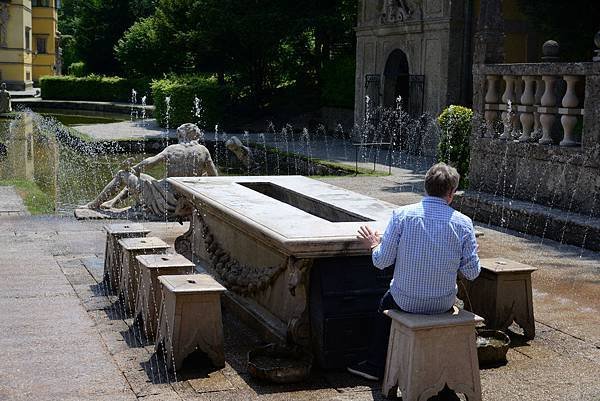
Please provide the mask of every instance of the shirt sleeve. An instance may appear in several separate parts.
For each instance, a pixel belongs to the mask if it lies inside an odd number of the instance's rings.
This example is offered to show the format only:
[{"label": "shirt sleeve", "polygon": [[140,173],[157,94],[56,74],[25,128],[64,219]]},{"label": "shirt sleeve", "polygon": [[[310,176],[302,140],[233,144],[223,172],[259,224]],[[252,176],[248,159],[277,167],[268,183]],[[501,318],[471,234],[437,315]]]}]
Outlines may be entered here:
[{"label": "shirt sleeve", "polygon": [[395,262],[399,240],[402,233],[402,218],[399,212],[394,211],[383,236],[380,245],[373,249],[372,258],[374,266],[379,269],[384,269]]},{"label": "shirt sleeve", "polygon": [[472,223],[469,219],[469,223],[466,229],[466,231],[463,237],[462,254],[459,270],[465,278],[471,281],[478,277],[481,271],[478,254],[477,253],[477,245],[474,228]]}]

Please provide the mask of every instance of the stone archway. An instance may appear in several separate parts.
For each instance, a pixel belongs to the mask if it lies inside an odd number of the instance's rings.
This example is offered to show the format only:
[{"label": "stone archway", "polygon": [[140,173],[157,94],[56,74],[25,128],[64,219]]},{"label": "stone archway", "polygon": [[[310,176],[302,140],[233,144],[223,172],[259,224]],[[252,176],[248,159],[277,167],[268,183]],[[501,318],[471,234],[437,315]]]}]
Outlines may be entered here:
[{"label": "stone archway", "polygon": [[409,66],[406,54],[401,49],[396,49],[389,54],[385,67],[384,74],[384,107],[396,107],[396,99],[400,96],[402,99],[402,105],[405,110],[408,102],[410,88],[409,87]]}]

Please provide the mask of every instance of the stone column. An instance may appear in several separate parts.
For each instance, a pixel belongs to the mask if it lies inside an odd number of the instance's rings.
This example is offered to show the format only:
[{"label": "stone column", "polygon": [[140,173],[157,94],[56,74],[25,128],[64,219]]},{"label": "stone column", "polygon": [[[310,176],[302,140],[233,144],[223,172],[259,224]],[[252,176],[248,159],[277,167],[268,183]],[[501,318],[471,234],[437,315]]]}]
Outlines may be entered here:
[{"label": "stone column", "polygon": [[474,56],[473,60],[474,64],[492,64],[504,62],[504,19],[502,13],[502,0],[481,0],[480,12],[476,32],[474,36],[475,45],[474,48]]}]

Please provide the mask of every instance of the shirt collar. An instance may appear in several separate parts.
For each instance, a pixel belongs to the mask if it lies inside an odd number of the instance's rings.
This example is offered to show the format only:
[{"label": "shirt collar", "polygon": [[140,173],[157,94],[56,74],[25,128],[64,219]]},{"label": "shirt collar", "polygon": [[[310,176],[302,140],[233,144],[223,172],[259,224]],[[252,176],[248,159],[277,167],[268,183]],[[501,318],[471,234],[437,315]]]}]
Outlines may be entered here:
[{"label": "shirt collar", "polygon": [[422,200],[422,202],[438,204],[448,206],[448,204],[445,199],[433,196],[425,196]]}]

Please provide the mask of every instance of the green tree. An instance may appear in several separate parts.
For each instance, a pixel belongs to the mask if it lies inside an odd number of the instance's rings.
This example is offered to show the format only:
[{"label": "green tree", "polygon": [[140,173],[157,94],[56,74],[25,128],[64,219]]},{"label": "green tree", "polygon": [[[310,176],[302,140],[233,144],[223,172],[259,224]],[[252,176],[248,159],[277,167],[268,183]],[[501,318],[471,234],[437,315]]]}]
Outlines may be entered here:
[{"label": "green tree", "polygon": [[66,66],[75,61],[84,61],[90,72],[102,73],[106,74],[120,72],[120,64],[116,59],[114,53],[114,47],[125,31],[138,19],[152,14],[155,8],[154,0],[63,0],[59,18],[59,29],[67,38],[63,51]]},{"label": "green tree", "polygon": [[145,18],[141,18],[131,26],[117,43],[115,47],[115,54],[120,63],[126,75],[136,77],[158,77],[164,74],[165,72],[176,71],[181,62],[181,58],[171,51],[172,47],[168,47],[160,40],[156,26],[155,16]]}]

